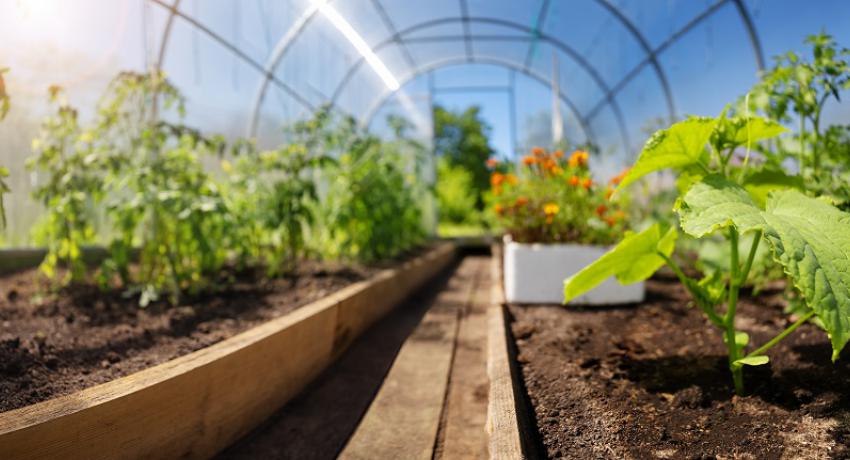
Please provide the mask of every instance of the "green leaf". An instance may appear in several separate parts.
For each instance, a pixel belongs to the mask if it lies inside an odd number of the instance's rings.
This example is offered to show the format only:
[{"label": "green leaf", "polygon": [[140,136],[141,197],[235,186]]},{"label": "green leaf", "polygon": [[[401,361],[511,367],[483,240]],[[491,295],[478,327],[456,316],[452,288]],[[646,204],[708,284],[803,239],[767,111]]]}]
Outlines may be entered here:
[{"label": "green leaf", "polygon": [[754,145],[759,141],[777,136],[787,131],[787,128],[772,120],[760,117],[752,117],[738,116],[722,120],[715,131],[716,143],[726,148],[734,148],[739,146]]},{"label": "green leaf", "polygon": [[775,255],[809,306],[823,323],[829,335],[833,349],[833,360],[837,359],[838,354],[850,339],[850,215],[820,200],[808,197],[794,190],[776,191],[769,197],[764,218],[768,226],[765,230],[765,236],[772,246]]},{"label": "green leaf", "polygon": [[759,207],[764,208],[768,197],[769,193],[775,190],[793,189],[804,190],[804,185],[802,177],[787,175],[784,171],[776,169],[763,169],[747,176],[742,183],[744,187]]},{"label": "green leaf", "polygon": [[564,281],[565,286],[564,293],[566,303],[594,288],[610,277],[615,276],[621,284],[630,284],[647,279],[665,263],[664,259],[658,255],[659,251],[668,257],[673,251],[678,233],[674,227],[663,233],[660,224],[656,224],[640,233],[627,235],[620,243],[603,256],[574,275]]},{"label": "green leaf", "polygon": [[694,117],[674,124],[669,128],[657,132],[648,140],[635,164],[619,185],[617,190],[625,187],[646,175],[653,172],[670,168],[677,169],[692,165],[701,165],[703,170],[707,168],[705,152],[705,147],[717,123],[715,118]]},{"label": "green leaf", "polygon": [[764,227],[764,221],[761,210],[756,204],[745,189],[719,175],[710,175],[693,185],[678,204],[677,210],[680,216],[682,229],[691,236],[700,238],[717,230],[734,224],[742,233]]},{"label": "green leaf", "polygon": [[769,358],[763,354],[759,356],[745,357],[734,361],[733,365],[742,366],[742,365],[755,366],[763,365],[769,363]]}]

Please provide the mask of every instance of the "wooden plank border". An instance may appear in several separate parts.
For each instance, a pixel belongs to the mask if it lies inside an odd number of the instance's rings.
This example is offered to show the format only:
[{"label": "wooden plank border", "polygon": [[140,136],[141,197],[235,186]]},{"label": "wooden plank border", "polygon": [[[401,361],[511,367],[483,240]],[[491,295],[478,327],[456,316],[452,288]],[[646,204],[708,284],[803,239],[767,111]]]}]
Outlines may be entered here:
[{"label": "wooden plank border", "polygon": [[456,246],[450,243],[443,243],[423,255],[392,269],[384,270],[368,280],[354,284],[315,302],[214,345],[131,375],[69,395],[0,414],[0,458],[21,459],[208,458],[250,431],[294,396],[326,367],[362,332],[412,292],[456,260]]},{"label": "wooden plank border", "polygon": [[489,451],[491,459],[512,460],[524,458],[515,391],[515,387],[511,367],[508,324],[505,308],[505,301],[502,280],[502,247],[494,243],[491,248],[491,301],[488,310],[488,338],[487,371],[490,382],[487,421],[487,428],[489,435]]}]

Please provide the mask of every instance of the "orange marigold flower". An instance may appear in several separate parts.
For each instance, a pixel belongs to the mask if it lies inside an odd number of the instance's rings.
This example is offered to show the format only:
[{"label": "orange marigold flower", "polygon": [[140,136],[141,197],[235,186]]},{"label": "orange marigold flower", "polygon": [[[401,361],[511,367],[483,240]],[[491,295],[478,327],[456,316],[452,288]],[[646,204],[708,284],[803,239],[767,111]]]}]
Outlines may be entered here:
[{"label": "orange marigold flower", "polygon": [[494,209],[497,214],[502,214],[504,211],[504,207],[501,203],[497,203],[496,205],[495,203]]},{"label": "orange marigold flower", "polygon": [[603,204],[597,207],[595,212],[596,212],[597,215],[601,217],[607,212],[608,208]]},{"label": "orange marigold flower", "polygon": [[559,166],[555,165],[554,167],[550,169],[550,171],[553,175],[558,176],[562,174],[563,174],[563,169]]},{"label": "orange marigold flower", "polygon": [[543,209],[544,213],[548,216],[553,216],[559,212],[559,206],[555,203],[550,203],[552,202],[545,204]]},{"label": "orange marigold flower", "polygon": [[568,179],[568,183],[572,186],[578,186],[580,182],[580,178],[577,176],[573,175]]},{"label": "orange marigold flower", "polygon": [[531,153],[536,156],[542,156],[546,153],[544,149],[539,147],[536,147],[531,150]]},{"label": "orange marigold flower", "polygon": [[605,218],[605,221],[609,227],[613,227],[616,223],[617,221],[614,217],[608,216],[610,217]]},{"label": "orange marigold flower", "polygon": [[515,202],[515,206],[520,207],[524,206],[528,204],[529,200],[526,196],[521,196],[517,198]]},{"label": "orange marigold flower", "polygon": [[587,165],[589,155],[586,151],[576,150],[570,157],[568,161],[570,167],[574,168],[579,167],[583,167]]},{"label": "orange marigold flower", "polygon": [[499,187],[504,182],[505,178],[506,177],[502,174],[497,172],[491,175],[490,182],[493,187]]},{"label": "orange marigold flower", "polygon": [[518,179],[515,175],[511,173],[508,173],[504,175],[505,181],[511,185],[517,185],[518,183]]},{"label": "orange marigold flower", "polygon": [[551,171],[555,168],[557,167],[557,163],[554,160],[550,159],[546,159],[543,164],[545,169]]},{"label": "orange marigold flower", "polygon": [[591,187],[593,183],[591,178],[584,178],[581,184],[583,188],[587,190]]},{"label": "orange marigold flower", "polygon": [[552,156],[553,155],[556,158],[561,158],[564,156],[564,152],[560,150],[553,152]]},{"label": "orange marigold flower", "polygon": [[612,185],[619,185],[624,178],[628,173],[630,169],[631,168],[626,168],[619,174],[610,179],[609,183]]},{"label": "orange marigold flower", "polygon": [[539,160],[533,156],[528,155],[523,157],[522,161],[524,165],[529,166],[534,164]]},{"label": "orange marigold flower", "polygon": [[498,160],[494,158],[491,158],[486,161],[486,163],[487,167],[492,168],[496,168],[494,167],[498,166],[499,162]]},{"label": "orange marigold flower", "polygon": [[623,220],[626,217],[625,212],[621,211],[623,210],[619,210],[615,212],[614,217],[619,220]]}]

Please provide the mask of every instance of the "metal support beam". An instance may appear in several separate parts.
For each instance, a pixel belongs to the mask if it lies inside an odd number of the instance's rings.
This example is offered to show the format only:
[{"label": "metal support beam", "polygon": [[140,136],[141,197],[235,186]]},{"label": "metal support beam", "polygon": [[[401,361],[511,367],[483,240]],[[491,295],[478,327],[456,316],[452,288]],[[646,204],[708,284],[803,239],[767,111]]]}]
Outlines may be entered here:
[{"label": "metal support beam", "polygon": [[516,76],[516,71],[510,68],[509,78],[510,90],[508,95],[509,99],[510,132],[511,144],[511,158],[516,157],[518,150],[518,135],[516,109],[516,90],[515,86]]},{"label": "metal support beam", "polygon": [[[488,64],[506,68],[522,73],[549,88],[550,83],[547,78],[532,71],[527,71],[521,64],[506,60],[493,58],[477,57],[476,62],[484,64]],[[423,67],[400,80],[401,87],[418,76],[429,73],[441,68],[468,63],[464,57],[456,57],[440,61]],[[585,137],[586,141],[597,143],[595,136],[591,128],[572,101],[561,93],[560,98],[575,116]],[[379,110],[396,91],[387,90],[380,96],[376,100],[368,110],[362,119],[361,126],[368,127]],[[624,146],[628,149],[628,135],[622,125],[621,134]]]},{"label": "metal support beam", "polygon": [[[398,33],[394,23],[379,0],[372,0],[372,4],[377,11],[386,28],[387,28],[394,37]],[[397,42],[402,52],[404,58],[411,69],[416,69],[416,62],[409,50],[403,42]]]},{"label": "metal support beam", "polygon": [[544,28],[548,13],[551,0],[544,0],[541,6],[534,28],[533,27],[534,32],[531,43],[528,48],[524,62],[524,66],[527,70],[530,68],[536,43],[539,38],[539,34]]},{"label": "metal support beam", "polygon": [[742,0],[733,0],[738,12],[741,17],[748,34],[749,39],[754,52],[757,68],[759,72],[764,72],[765,66],[763,52],[759,37],[750,14]]},{"label": "metal support beam", "polygon": [[189,23],[196,28],[204,33],[225,48],[236,55],[244,62],[265,76],[266,81],[271,81],[300,103],[310,110],[314,110],[316,108],[297,92],[272,74],[266,71],[263,66],[254,60],[233,44],[195,19],[181,12],[174,6],[169,5],[161,0],[149,0],[170,11],[172,15],[178,16]]},{"label": "metal support beam", "polygon": [[[628,152],[631,147],[622,111],[613,96],[608,86],[597,69],[591,64],[576,50],[557,38],[541,32],[540,39],[549,42],[554,47],[569,57],[580,67],[589,74],[591,78],[604,94],[610,95],[608,101],[611,105],[620,130],[625,140],[625,148]],[[461,22],[460,18],[445,18],[426,21],[412,25],[402,30],[395,36],[391,37],[375,46],[376,50],[400,40],[404,41],[405,36],[421,30],[446,24]],[[530,36],[534,31],[527,26],[507,20],[492,18],[469,17],[467,21],[472,22],[496,25],[503,27],[521,31]],[[365,59],[358,59],[349,69],[333,93],[329,103],[335,106],[337,100],[357,70],[363,63]],[[480,62],[483,58],[479,58],[475,60]],[[526,73],[524,66],[521,70]]]},{"label": "metal support beam", "polygon": [[612,98],[624,88],[631,80],[635,78],[646,65],[650,63],[650,58],[659,56],[662,53],[674,43],[720,9],[724,5],[733,0],[718,0],[701,13],[675,32],[657,47],[610,89],[611,93],[603,96],[587,114],[588,119],[593,119],[607,103]]},{"label": "metal support beam", "polygon": [[647,59],[654,69],[657,77],[660,83],[666,98],[669,117],[671,124],[676,118],[676,112],[672,92],[665,73],[657,59],[647,40],[634,23],[615,5],[609,0],[597,0],[595,1],[612,14],[632,35],[646,54]]},{"label": "metal support beam", "polygon": [[472,45],[472,41],[470,39],[471,31],[470,33],[469,14],[467,0],[459,0],[459,2],[461,13],[461,17],[465,39],[465,47],[467,59],[470,62],[472,62],[474,58],[474,54]]}]

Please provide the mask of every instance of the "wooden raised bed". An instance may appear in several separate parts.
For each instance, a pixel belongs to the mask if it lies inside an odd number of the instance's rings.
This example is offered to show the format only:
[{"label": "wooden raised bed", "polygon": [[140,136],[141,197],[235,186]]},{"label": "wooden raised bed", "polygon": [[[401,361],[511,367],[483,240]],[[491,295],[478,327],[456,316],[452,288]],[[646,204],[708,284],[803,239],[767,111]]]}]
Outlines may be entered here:
[{"label": "wooden raised bed", "polygon": [[123,378],[69,395],[0,414],[0,459],[208,458],[251,430],[294,396],[338,356],[357,336],[414,290],[452,263],[456,257],[456,245],[446,243],[398,267],[382,271],[371,279],[354,284],[327,297],[212,346]]}]

